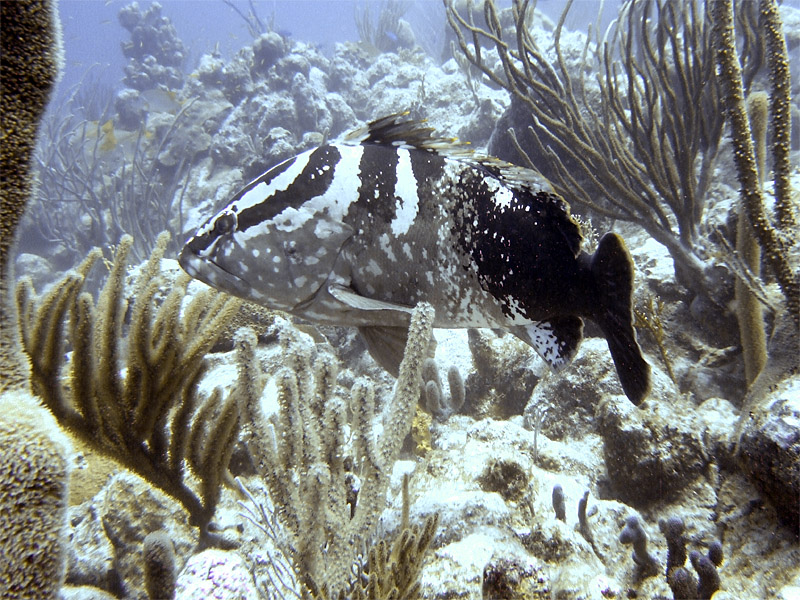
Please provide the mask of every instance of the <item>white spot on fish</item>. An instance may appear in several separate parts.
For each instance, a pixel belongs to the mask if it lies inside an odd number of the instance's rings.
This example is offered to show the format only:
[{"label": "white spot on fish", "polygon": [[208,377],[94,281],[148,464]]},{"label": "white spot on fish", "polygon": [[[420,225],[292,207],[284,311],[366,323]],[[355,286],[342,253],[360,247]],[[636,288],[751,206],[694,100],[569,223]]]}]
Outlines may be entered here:
[{"label": "white spot on fish", "polygon": [[416,178],[413,173],[409,151],[401,148],[397,150],[398,160],[396,169],[397,181],[395,187],[395,193],[399,199],[395,217],[390,224],[393,235],[407,234],[419,210],[419,201]]},{"label": "white spot on fish", "polygon": [[364,271],[372,275],[382,275],[383,271],[380,266],[375,260],[371,258],[368,263],[364,269]]},{"label": "white spot on fish", "polygon": [[392,249],[389,236],[385,233],[379,237],[379,241],[382,249],[385,253],[388,259],[393,262],[398,261]]}]

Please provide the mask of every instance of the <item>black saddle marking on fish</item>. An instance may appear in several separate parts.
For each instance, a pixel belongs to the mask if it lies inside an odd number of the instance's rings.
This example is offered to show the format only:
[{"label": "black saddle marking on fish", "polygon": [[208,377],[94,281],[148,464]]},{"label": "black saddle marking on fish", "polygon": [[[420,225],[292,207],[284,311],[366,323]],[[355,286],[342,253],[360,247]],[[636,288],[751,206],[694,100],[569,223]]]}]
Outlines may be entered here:
[{"label": "black saddle marking on fish", "polygon": [[379,227],[390,222],[396,216],[396,199],[394,192],[397,182],[397,173],[398,155],[395,149],[383,146],[374,145],[365,148],[359,166],[361,184],[358,191],[358,198],[353,213],[363,215],[364,221],[358,224],[361,227]]},{"label": "black saddle marking on fish", "polygon": [[[318,148],[313,152],[303,170],[285,190],[276,191],[271,197],[269,202],[262,202],[252,207],[241,211],[238,218],[239,230],[244,231],[265,221],[272,219],[288,207],[297,208],[309,199],[321,195],[329,187],[334,175],[334,168],[341,157],[338,149],[330,144]],[[264,182],[269,183],[281,172],[286,171],[295,159],[291,159],[270,170],[236,196],[241,197],[254,187]],[[278,173],[272,173],[276,169],[280,169]]]},{"label": "black saddle marking on fish", "polygon": [[500,301],[507,316],[514,317],[509,302],[513,301],[525,317],[534,320],[545,319],[561,305],[581,309],[584,298],[591,294],[591,283],[581,274],[577,258],[580,252],[581,236],[579,228],[570,218],[566,204],[559,196],[545,192],[533,193],[525,188],[516,188],[506,208],[500,209],[495,205],[493,193],[482,178],[470,177],[461,181],[474,205],[456,225],[461,246],[473,258],[482,286]]}]

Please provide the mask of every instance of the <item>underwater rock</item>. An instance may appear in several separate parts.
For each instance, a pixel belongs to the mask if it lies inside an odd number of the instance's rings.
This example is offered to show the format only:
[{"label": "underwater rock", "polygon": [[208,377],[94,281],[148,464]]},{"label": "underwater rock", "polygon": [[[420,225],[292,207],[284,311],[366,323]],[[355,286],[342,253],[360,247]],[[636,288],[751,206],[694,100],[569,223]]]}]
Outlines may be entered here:
[{"label": "underwater rock", "polygon": [[496,418],[507,418],[512,415],[521,414],[538,380],[538,370],[530,366],[540,360],[533,350],[519,339],[511,335],[499,337],[490,330],[471,328],[468,332],[469,346],[473,359],[474,371],[470,371],[465,381],[466,391],[466,400],[460,412],[477,417],[492,416]]},{"label": "underwater rock", "polygon": [[708,453],[714,458],[717,463],[725,467],[733,466],[736,439],[734,434],[738,415],[736,408],[727,400],[720,398],[710,398],[702,403],[697,410],[698,415],[702,420],[704,428],[703,436]]},{"label": "underwater rock", "polygon": [[332,124],[332,118],[325,102],[325,95],[324,74],[314,66],[311,70],[308,78],[297,72],[292,79],[291,92],[294,99],[298,123],[301,131],[312,131],[317,132],[330,131]]},{"label": "underwater rock", "polygon": [[218,133],[212,137],[210,155],[214,162],[215,166],[223,165],[233,167],[249,168],[256,158],[254,154],[262,149],[255,149],[251,136],[235,126],[228,124],[223,124]]},{"label": "underwater rock", "polygon": [[339,93],[333,92],[328,92],[325,96],[325,102],[331,115],[332,122],[329,137],[334,137],[345,131],[350,131],[356,127],[358,120],[353,110],[343,97]]},{"label": "underwater rock", "polygon": [[200,59],[198,66],[195,72],[195,76],[204,86],[215,87],[219,87],[222,83],[222,73],[225,63],[219,55],[213,54],[204,54]]},{"label": "underwater rock", "polygon": [[254,74],[265,74],[278,60],[284,56],[287,50],[286,44],[283,38],[277,32],[267,32],[258,37],[253,44],[253,65],[252,69]]},{"label": "underwater rock", "polygon": [[588,433],[597,433],[598,424],[595,414],[596,408],[604,397],[622,393],[608,349],[606,341],[601,338],[586,338],[581,344],[577,354],[570,365],[560,373],[552,373],[544,366],[541,380],[537,383],[524,411],[527,423],[534,423],[533,414],[539,405],[546,405],[550,407],[541,431],[552,439],[579,438]]},{"label": "underwater rock", "polygon": [[54,281],[56,273],[49,261],[45,258],[37,254],[25,253],[20,253],[15,260],[15,271],[18,276],[30,277],[34,285],[35,289],[40,290],[47,284]]},{"label": "underwater rock", "polygon": [[551,577],[549,598],[556,600],[604,600],[608,598],[623,598],[622,590],[619,584],[602,574],[602,570],[595,565],[573,560],[561,564],[553,570]]},{"label": "underwater rock", "polygon": [[131,33],[131,39],[121,44],[123,54],[130,60],[125,69],[126,76],[123,82],[130,87],[141,90],[152,89],[162,85],[170,89],[179,89],[183,84],[183,74],[181,68],[186,56],[186,50],[169,18],[161,15],[162,5],[155,1],[142,13],[137,2],[135,2],[122,8],[118,14],[120,24]]},{"label": "underwater rock", "polygon": [[70,529],[67,559],[67,568],[66,583],[78,586],[93,586],[110,592],[118,586],[118,576],[114,568],[114,547],[108,539],[92,502],[85,502],[78,506],[70,507],[69,514]]},{"label": "underwater rock", "polygon": [[142,559],[142,545],[146,536],[153,531],[166,531],[173,541],[178,564],[182,563],[195,547],[198,539],[197,529],[188,524],[188,516],[175,501],[155,489],[133,474],[122,472],[113,477],[92,503],[107,537],[114,549],[114,568],[119,578],[125,598],[146,598],[144,590],[144,565]]},{"label": "underwater rock", "polygon": [[499,493],[467,490],[453,491],[446,497],[441,497],[441,490],[431,490],[416,500],[412,509],[413,513],[428,514],[441,513],[437,538],[437,544],[447,544],[457,541],[482,528],[501,528],[506,525],[510,517],[510,510]]},{"label": "underwater rock", "polygon": [[254,83],[249,66],[252,60],[252,50],[249,48],[244,48],[230,61],[223,67],[220,77],[222,89],[227,99],[235,105],[253,94],[254,87]]},{"label": "underwater rock", "polygon": [[523,562],[515,558],[502,557],[495,557],[484,567],[482,585],[482,600],[525,600],[538,597],[534,594],[546,592],[547,586],[543,586],[539,576],[539,569],[528,561]]},{"label": "underwater rock", "polygon": [[273,127],[266,135],[263,140],[264,150],[264,164],[276,164],[293,155],[297,146],[294,136],[286,129],[282,127]]},{"label": "underwater rock", "polygon": [[241,557],[237,553],[213,549],[209,549],[191,557],[177,579],[175,595],[175,600],[248,600],[259,597],[252,575]]},{"label": "underwater rock", "polygon": [[518,502],[528,492],[529,482],[529,477],[525,470],[516,462],[508,459],[491,459],[486,465],[485,469],[477,480],[480,486],[485,492],[498,492],[505,501]]},{"label": "underwater rock", "polygon": [[402,48],[411,49],[415,47],[417,43],[415,34],[409,22],[402,18],[398,20],[396,30],[394,34],[396,38],[396,45],[398,49]]},{"label": "underwater rock", "polygon": [[779,520],[796,533],[800,522],[800,377],[796,376],[780,383],[762,402],[749,410],[749,417],[745,419],[739,443],[739,462],[754,484],[775,506]]},{"label": "underwater rock", "polygon": [[344,95],[351,96],[357,93],[363,98],[364,102],[360,104],[350,104],[357,107],[365,105],[368,97],[369,84],[365,74],[372,62],[372,57],[358,44],[350,42],[336,44],[328,71],[329,83],[329,90],[338,92]]},{"label": "underwater rock", "polygon": [[267,79],[267,83],[271,89],[285,89],[289,87],[295,75],[299,73],[306,77],[310,75],[311,63],[305,56],[296,53],[292,53],[280,59],[275,66],[274,70]]},{"label": "underwater rock", "polygon": [[59,592],[59,600],[117,600],[116,596],[94,586],[80,586],[64,585]]},{"label": "underwater rock", "polygon": [[206,133],[213,135],[218,131],[224,121],[233,109],[233,104],[227,100],[219,90],[209,90],[205,95],[204,99],[195,100],[185,112],[186,118],[189,123],[198,123]]},{"label": "underwater rock", "polygon": [[201,57],[197,68],[189,77],[183,91],[183,97],[199,98],[212,101],[220,91],[224,94],[225,99],[235,105],[254,94],[254,84],[251,75],[251,66],[253,58],[253,51],[251,47],[244,47],[231,59],[224,62],[219,54],[206,54]]},{"label": "underwater rock", "polygon": [[709,461],[701,436],[703,429],[691,407],[683,400],[658,393],[658,378],[650,398],[642,408],[633,407],[623,396],[614,396],[603,399],[597,408],[603,440],[603,451],[607,470],[613,492],[621,501],[636,507],[643,507],[655,502],[667,500],[676,496],[690,483],[704,472]]},{"label": "underwater rock", "polygon": [[114,102],[114,108],[117,114],[116,125],[121,128],[129,130],[137,130],[145,120],[145,105],[139,97],[139,91],[129,88],[124,88],[117,93]]},{"label": "underwater rock", "polygon": [[210,148],[212,139],[210,135],[204,131],[199,125],[190,125],[190,126],[176,129],[175,133],[169,137],[169,140],[162,151],[157,157],[159,164],[166,167],[173,167],[186,161],[191,159],[197,155],[205,153]]}]

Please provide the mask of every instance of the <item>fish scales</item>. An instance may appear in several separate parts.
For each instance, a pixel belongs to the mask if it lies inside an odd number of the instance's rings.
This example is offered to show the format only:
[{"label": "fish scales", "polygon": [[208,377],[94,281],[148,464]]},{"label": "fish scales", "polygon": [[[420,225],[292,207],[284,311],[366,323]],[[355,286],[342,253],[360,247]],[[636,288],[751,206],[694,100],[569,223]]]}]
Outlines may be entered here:
[{"label": "fish scales", "polygon": [[638,405],[649,391],[649,366],[643,359],[632,324],[633,264],[621,238],[613,233],[603,237],[594,256],[581,251],[581,233],[563,199],[537,185],[537,174],[489,157],[474,156],[461,147],[432,135],[431,129],[402,115],[389,115],[346,137],[300,154],[277,165],[243,188],[223,209],[203,224],[181,253],[180,263],[190,275],[229,293],[321,323],[359,327],[373,357],[394,374],[401,357],[411,308],[422,300],[434,305],[436,327],[487,327],[507,329],[534,348],[557,371],[567,366],[582,340],[583,318],[594,319],[605,335],[625,394]]}]

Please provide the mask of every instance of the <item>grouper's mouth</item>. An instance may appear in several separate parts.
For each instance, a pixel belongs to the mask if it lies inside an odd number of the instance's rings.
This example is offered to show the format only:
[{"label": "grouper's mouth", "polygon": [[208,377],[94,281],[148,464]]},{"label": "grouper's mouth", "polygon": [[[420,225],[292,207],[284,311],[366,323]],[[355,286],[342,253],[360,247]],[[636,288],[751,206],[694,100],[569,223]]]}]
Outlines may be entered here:
[{"label": "grouper's mouth", "polygon": [[212,260],[200,257],[187,246],[183,248],[178,258],[178,262],[185,272],[194,278],[216,289],[244,298],[249,297],[250,287],[243,279],[229,272]]}]

